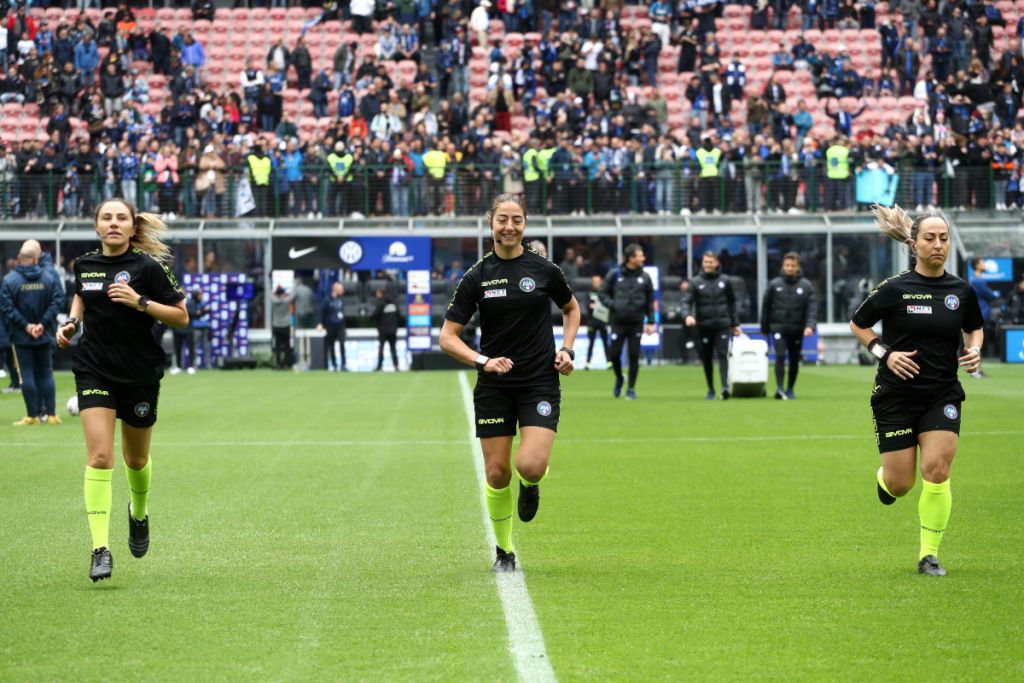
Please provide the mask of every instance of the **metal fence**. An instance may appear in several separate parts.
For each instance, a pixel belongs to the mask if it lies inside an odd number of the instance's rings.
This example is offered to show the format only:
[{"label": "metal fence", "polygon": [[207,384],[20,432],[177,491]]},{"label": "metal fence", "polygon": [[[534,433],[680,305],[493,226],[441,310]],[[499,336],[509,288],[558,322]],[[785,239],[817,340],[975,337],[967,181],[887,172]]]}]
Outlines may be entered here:
[{"label": "metal fence", "polygon": [[1002,205],[1017,206],[1021,195],[1009,174],[984,166],[920,168],[904,164],[887,170],[863,169],[843,179],[830,177],[821,166],[794,166],[784,172],[778,163],[724,163],[715,177],[700,177],[698,169],[688,163],[668,162],[649,167],[635,166],[616,171],[580,165],[563,168],[531,182],[501,166],[450,164],[442,177],[397,173],[392,166],[356,166],[341,179],[323,165],[304,167],[300,179],[290,180],[275,169],[266,185],[253,184],[244,166],[228,168],[212,185],[204,172],[182,171],[177,182],[158,183],[152,180],[108,181],[97,175],[79,177],[76,185],[58,170],[0,178],[0,218],[69,218],[88,216],[99,200],[117,195],[129,198],[142,208],[183,217],[230,218],[242,215],[274,218],[352,216],[479,216],[485,213],[492,197],[499,192],[524,192],[531,215],[740,213],[850,211],[874,202],[954,208],[992,209]]}]

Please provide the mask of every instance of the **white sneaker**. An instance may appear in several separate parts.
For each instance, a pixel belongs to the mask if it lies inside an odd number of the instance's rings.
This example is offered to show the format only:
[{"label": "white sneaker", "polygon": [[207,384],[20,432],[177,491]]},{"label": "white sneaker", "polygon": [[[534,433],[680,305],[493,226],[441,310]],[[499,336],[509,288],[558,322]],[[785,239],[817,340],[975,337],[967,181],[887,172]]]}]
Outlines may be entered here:
[{"label": "white sneaker", "polygon": [[173,367],[172,369],[171,367],[170,374],[172,375],[176,375],[180,373],[181,369],[177,367]]},{"label": "white sneaker", "polygon": [[177,216],[174,212],[170,212],[168,215],[168,221],[172,221],[176,220]]},{"label": "white sneaker", "polygon": [[690,216],[692,211],[688,208],[685,207],[680,210],[680,215],[683,216]]},{"label": "white sneaker", "polygon": [[922,204],[917,204],[915,208],[915,212],[918,213],[922,213],[924,209]]},{"label": "white sneaker", "polygon": [[802,214],[803,212],[799,208],[795,207],[791,207],[788,211],[789,214],[794,215]]},{"label": "white sneaker", "polygon": [[6,378],[7,376],[6,370],[0,369],[0,379]]},{"label": "white sneaker", "polygon": [[308,212],[307,217],[308,220],[313,220],[315,216],[313,212]]},{"label": "white sneaker", "polygon": [[316,218],[318,219],[322,219],[323,217],[323,213],[318,211],[316,214]]},{"label": "white sneaker", "polygon": [[357,211],[350,214],[350,218],[358,220],[364,219],[366,217],[360,212]]},{"label": "white sneaker", "polygon": [[186,370],[188,375],[192,375],[196,374],[196,368],[194,367],[190,367]]}]

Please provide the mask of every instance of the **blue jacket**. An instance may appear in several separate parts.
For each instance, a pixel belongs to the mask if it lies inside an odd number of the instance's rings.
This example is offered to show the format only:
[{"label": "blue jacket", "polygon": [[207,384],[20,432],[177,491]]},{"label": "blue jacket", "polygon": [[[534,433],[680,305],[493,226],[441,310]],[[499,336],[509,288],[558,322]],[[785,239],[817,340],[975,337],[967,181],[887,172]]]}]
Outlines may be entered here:
[{"label": "blue jacket", "polygon": [[978,277],[972,275],[969,281],[976,293],[983,318],[986,322],[990,320],[991,312],[990,302],[998,298],[986,281]]},{"label": "blue jacket", "polygon": [[86,73],[95,71],[99,65],[100,59],[97,47],[95,42],[90,42],[87,46],[83,41],[76,46],[74,56],[74,66],[79,72]]},{"label": "blue jacket", "polygon": [[[11,340],[15,345],[32,346],[53,343],[58,313],[62,308],[64,296],[60,279],[52,269],[46,269],[38,265],[20,265],[6,276],[0,286],[0,312],[5,320]],[[25,329],[28,325],[42,323],[45,329],[44,335],[37,339],[32,338]]]}]

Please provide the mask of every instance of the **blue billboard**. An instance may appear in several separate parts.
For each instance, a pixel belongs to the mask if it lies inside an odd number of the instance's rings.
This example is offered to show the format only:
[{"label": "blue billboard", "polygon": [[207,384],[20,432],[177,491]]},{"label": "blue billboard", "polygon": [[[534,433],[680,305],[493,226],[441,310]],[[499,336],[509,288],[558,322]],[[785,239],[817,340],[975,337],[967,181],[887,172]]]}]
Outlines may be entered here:
[{"label": "blue billboard", "polygon": [[982,280],[993,282],[1007,282],[1013,280],[1013,259],[1009,257],[1004,258],[984,258],[984,270],[981,275]]},{"label": "blue billboard", "polygon": [[1017,329],[1005,329],[1004,346],[1005,353],[1004,360],[1008,363],[1024,363],[1024,327]]},{"label": "blue billboard", "polygon": [[378,236],[322,237],[294,236],[286,234],[273,236],[273,268],[277,270],[297,270],[321,268],[344,268],[367,271],[390,270],[431,270],[431,238],[420,236]]}]

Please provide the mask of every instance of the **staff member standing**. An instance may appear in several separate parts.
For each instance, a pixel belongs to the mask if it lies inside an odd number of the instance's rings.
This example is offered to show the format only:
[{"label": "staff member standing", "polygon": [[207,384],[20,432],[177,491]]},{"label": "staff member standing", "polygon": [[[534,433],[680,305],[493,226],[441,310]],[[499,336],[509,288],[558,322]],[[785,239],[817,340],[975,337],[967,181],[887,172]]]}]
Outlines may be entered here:
[{"label": "staff member standing", "polygon": [[596,339],[600,336],[606,364],[610,359],[611,355],[606,320],[602,320],[595,314],[600,303],[606,314],[608,311],[599,300],[603,279],[595,274],[592,278],[592,290],[589,294],[587,305],[587,328],[588,346],[586,360],[584,367],[585,371],[591,369],[592,357]]},{"label": "staff member standing", "polygon": [[378,331],[378,360],[376,371],[382,371],[383,365],[385,344],[390,345],[390,352],[394,371],[399,371],[399,364],[397,350],[397,335],[400,315],[399,308],[393,297],[381,289],[377,289],[375,293],[376,300],[374,312],[371,317],[376,323]]},{"label": "staff member standing", "polygon": [[638,376],[641,333],[653,334],[654,330],[654,297],[652,280],[644,270],[645,254],[639,244],[631,243],[623,249],[624,259],[622,264],[609,272],[605,278],[600,291],[603,303],[611,310],[610,321],[612,326],[610,357],[616,378],[613,393],[614,398],[621,395],[624,381],[621,358],[623,346],[628,344],[629,375],[626,396],[627,400],[636,400],[635,385]]},{"label": "staff member standing", "polygon": [[[809,280],[800,276],[799,255],[793,251],[783,256],[782,274],[769,282],[763,298],[761,317],[761,332],[771,339],[775,352],[776,399],[795,399],[794,388],[800,364],[803,338],[813,335],[816,324],[817,301],[814,288]],[[787,354],[789,361],[788,379],[784,390],[783,380]]]},{"label": "staff member standing", "polygon": [[713,377],[713,356],[718,357],[722,388],[721,397],[724,401],[730,398],[730,388],[728,384],[728,342],[730,334],[739,335],[741,331],[739,326],[735,294],[730,282],[720,273],[720,261],[713,252],[707,251],[702,256],[702,273],[693,279],[689,290],[684,292],[682,303],[682,314],[686,326],[697,329],[700,345],[700,353],[708,389],[706,400],[713,400],[715,396]]},{"label": "staff member standing", "polygon": [[137,213],[135,207],[124,199],[107,199],[96,208],[95,226],[102,248],[82,255],[75,263],[75,292],[69,320],[57,331],[57,345],[64,348],[84,325],[84,331],[73,366],[88,459],[85,474],[85,501],[93,548],[89,576],[94,582],[111,576],[112,560],[108,539],[112,494],[112,473],[116,420],[121,419],[122,450],[131,496],[129,508],[129,549],[137,559],[147,553],[150,534],[147,509],[152,471],[150,445],[165,357],[151,332],[156,321],[181,329],[189,324],[183,291],[165,264],[171,260],[170,249],[160,240],[167,227],[153,214]]},{"label": "staff member standing", "polygon": [[44,269],[39,265],[41,246],[36,240],[28,240],[20,248],[17,267],[5,276],[0,287],[0,315],[7,320],[22,388],[22,395],[26,408],[26,417],[14,422],[15,426],[37,425],[44,420],[49,424],[61,424],[55,412],[55,386],[53,374],[52,355],[56,317],[62,308],[64,300],[63,285],[53,269]]},{"label": "staff member standing", "polygon": [[[523,244],[528,214],[523,196],[505,193],[494,198],[487,216],[495,247],[467,271],[454,292],[440,336],[440,347],[453,358],[477,366],[478,378],[474,394],[476,432],[484,456],[486,505],[497,542],[494,572],[515,571],[516,565],[512,542],[511,450],[517,423],[520,428],[521,442],[514,461],[519,478],[518,518],[527,523],[535,517],[539,504],[539,485],[546,474],[560,414],[559,374],[567,376],[573,371],[573,346],[580,322],[580,309],[560,268]],[[480,310],[481,354],[474,350],[459,337],[475,311]],[[563,347],[556,351],[550,319],[550,300],[563,311]]]},{"label": "staff member standing", "polygon": [[[972,272],[969,282],[976,294],[984,322],[984,331],[986,336],[995,339],[995,331],[991,316],[992,303],[998,299],[999,295],[993,291],[984,277],[985,267],[985,259],[977,257],[970,260]],[[975,377],[984,377],[983,373],[979,370]],[[989,355],[995,355],[995,344],[993,348]]]},{"label": "staff member standing", "polygon": [[[346,371],[346,353],[345,349],[346,327],[344,293],[344,285],[340,282],[333,282],[330,296],[320,304],[318,330],[326,330],[325,342],[328,362],[328,369],[332,371]],[[340,352],[340,363],[335,354],[335,345],[338,341]]]},{"label": "staff member standing", "polygon": [[[850,327],[856,336],[880,362],[870,400],[881,461],[876,477],[879,500],[889,506],[914,487],[918,450],[923,487],[918,507],[920,523],[919,573],[935,576],[947,575],[936,555],[951,512],[950,469],[957,449],[964,392],[957,377],[958,364],[970,373],[980,369],[984,322],[975,292],[969,283],[944,271],[950,248],[949,229],[943,217],[928,213],[912,218],[899,207],[887,208],[873,206],[877,226],[891,237],[911,246],[913,268],[880,282],[855,312]],[[871,328],[880,320],[884,329],[880,340]],[[957,359],[962,343],[965,353]]]}]

